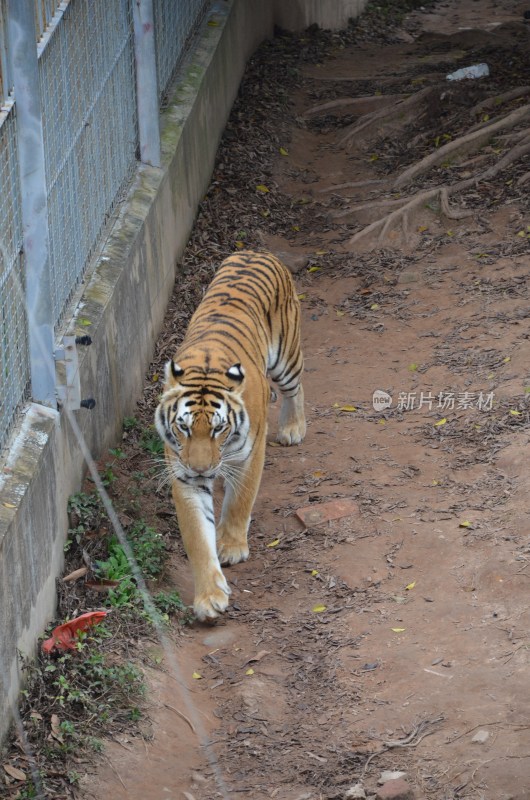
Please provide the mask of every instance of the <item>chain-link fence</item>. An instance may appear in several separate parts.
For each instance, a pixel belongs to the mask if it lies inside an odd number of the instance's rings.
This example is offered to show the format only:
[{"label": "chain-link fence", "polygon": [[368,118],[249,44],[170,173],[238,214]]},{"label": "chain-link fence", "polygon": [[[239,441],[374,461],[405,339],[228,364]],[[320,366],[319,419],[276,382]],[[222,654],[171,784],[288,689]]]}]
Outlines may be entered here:
[{"label": "chain-link fence", "polygon": [[28,340],[24,298],[21,251],[23,239],[16,148],[16,118],[12,107],[3,112],[4,120],[0,127],[0,365],[1,369],[0,388],[0,446],[8,430],[17,410],[29,394],[29,378]]},{"label": "chain-link fence", "polygon": [[209,0],[154,0],[153,6],[157,40],[156,56],[159,96],[163,98],[179,64],[186,50],[186,46],[210,5]]},{"label": "chain-link fence", "polygon": [[44,146],[48,200],[51,281],[54,325],[59,323],[68,300],[79,281],[99,235],[121,189],[131,176],[136,162],[137,133],[132,18],[129,3],[117,0],[93,3],[75,0],[67,8],[60,23],[55,29],[39,61],[39,73],[44,135]]},{"label": "chain-link fence", "polygon": [[[149,7],[143,0],[107,0],[88,3],[84,0],[32,0],[38,56],[38,83],[40,91],[48,231],[52,318],[50,322],[57,336],[64,325],[71,297],[82,278],[113,210],[135,170],[140,144],[136,90],[133,2]],[[31,367],[24,293],[25,264],[20,175],[16,121],[16,69],[12,63],[9,38],[10,16],[17,4],[28,0],[0,0],[0,370],[0,450],[5,447],[18,408],[31,394]],[[154,67],[161,96],[165,93],[211,0],[153,0],[155,51]]]}]

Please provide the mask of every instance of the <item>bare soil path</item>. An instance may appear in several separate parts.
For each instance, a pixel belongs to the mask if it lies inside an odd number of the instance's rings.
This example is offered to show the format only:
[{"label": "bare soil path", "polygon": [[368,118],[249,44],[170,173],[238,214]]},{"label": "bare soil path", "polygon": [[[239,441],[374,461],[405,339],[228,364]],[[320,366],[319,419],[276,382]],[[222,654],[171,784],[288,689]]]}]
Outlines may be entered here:
[{"label": "bare soil path", "polygon": [[[527,154],[489,182],[472,186],[457,201],[471,216],[448,220],[437,205],[422,204],[409,215],[407,226],[388,227],[383,243],[371,236],[351,245],[352,236],[376,219],[378,201],[396,199],[387,187],[409,165],[464,131],[457,128],[472,105],[530,81],[527,61],[529,30],[523,23],[524,3],[451,0],[406,18],[402,30],[384,39],[362,28],[355,38],[328,37],[323,47],[316,33],[296,41],[305,52],[293,85],[281,80],[295,62],[293,38],[264,50],[258,76],[276,63],[280,78],[261,84],[268,105],[244,107],[249,77],[224,139],[214,179],[184,263],[195,297],[183,304],[177,291],[157,355],[158,364],[171,354],[204,276],[197,264],[213,266],[237,245],[269,247],[295,266],[304,312],[305,387],[309,433],[302,446],[286,449],[271,444],[251,530],[251,560],[227,570],[234,604],[215,628],[192,625],[175,634],[177,655],[232,798],[314,800],[365,796],[346,792],[357,783],[373,798],[382,770],[402,770],[416,799],[517,800],[530,797],[530,715],[528,703],[530,552],[529,392],[530,216],[522,178],[530,168]],[[185,719],[178,686],[168,674],[164,659],[149,671],[152,741],[124,737],[108,744],[104,765],[84,783],[80,796],[105,800],[211,800],[219,796],[213,773]],[[305,113],[340,97],[408,94],[430,87],[438,94],[428,114],[388,127],[372,126],[348,148],[339,144],[346,129],[378,104]],[[473,171],[502,157],[508,140],[498,138],[421,179],[416,191]],[[340,519],[302,525],[295,511],[339,499],[354,500],[358,510]],[[445,73],[478,60],[490,63],[492,77],[460,85],[445,83]],[[191,578],[177,538],[168,580],[191,602]],[[159,524],[175,535],[168,494],[156,497]],[[156,390],[148,380],[141,413],[152,414]],[[389,409],[373,408],[376,389],[392,396]],[[520,97],[503,109],[507,114],[525,103]],[[356,205],[367,207],[341,217],[341,212]],[[271,439],[274,435],[276,407],[271,408]],[[347,182],[369,182],[355,187],[336,188]],[[262,123],[265,139],[252,140]]]}]

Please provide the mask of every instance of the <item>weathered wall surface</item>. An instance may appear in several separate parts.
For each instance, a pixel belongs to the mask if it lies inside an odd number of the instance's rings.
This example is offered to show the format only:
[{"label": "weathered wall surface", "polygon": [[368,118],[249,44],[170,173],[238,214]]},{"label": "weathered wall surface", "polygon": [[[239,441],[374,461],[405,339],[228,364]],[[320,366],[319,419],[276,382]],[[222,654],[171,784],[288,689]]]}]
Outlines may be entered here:
[{"label": "weathered wall surface", "polygon": [[[90,322],[89,331],[94,344],[79,353],[82,397],[95,397],[97,404],[94,410],[73,412],[91,452],[96,458],[119,439],[123,419],[134,407],[175,280],[175,265],[185,247],[199,203],[208,186],[219,141],[238,88],[247,59],[262,40],[272,35],[274,22],[285,27],[302,27],[313,22],[329,27],[338,27],[352,17],[362,0],[300,0],[285,2],[254,0],[223,0],[213,8],[216,26],[204,25],[200,39],[162,116],[162,169],[141,166],[82,295],[77,314]],[[37,638],[55,611],[55,577],[61,573],[67,526],[67,497],[79,489],[85,469],[83,454],[65,413],[33,405],[27,409],[0,478],[0,738],[5,734],[21,680],[16,650],[31,655]],[[75,330],[78,334],[87,334],[86,325]]]}]

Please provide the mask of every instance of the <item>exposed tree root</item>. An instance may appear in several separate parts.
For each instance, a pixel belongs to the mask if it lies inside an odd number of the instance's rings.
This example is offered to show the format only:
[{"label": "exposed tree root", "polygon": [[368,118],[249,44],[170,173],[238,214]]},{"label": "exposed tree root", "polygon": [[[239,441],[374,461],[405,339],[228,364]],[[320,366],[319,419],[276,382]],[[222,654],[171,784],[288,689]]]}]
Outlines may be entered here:
[{"label": "exposed tree root", "polygon": [[530,105],[526,104],[500,119],[480,129],[467,134],[449,142],[411,166],[398,176],[393,185],[396,190],[402,189],[416,177],[427,172],[430,168],[439,164],[455,154],[470,149],[477,149],[486,141],[499,131],[514,127],[530,115]]},{"label": "exposed tree root", "polygon": [[337,99],[313,106],[304,112],[303,117],[305,118],[313,116],[317,114],[324,113],[338,109],[351,107],[354,109],[359,106],[361,107],[374,106],[378,107],[385,104],[393,103],[397,100],[403,99],[404,95],[399,94],[397,95],[373,95],[356,97],[342,98]]},{"label": "exposed tree root", "polygon": [[360,188],[365,187],[371,185],[380,185],[384,183],[388,183],[388,181],[381,179],[365,179],[367,180],[356,181],[339,184],[324,188],[319,190],[320,193],[329,193],[345,189],[356,188]]},{"label": "exposed tree root", "polygon": [[473,106],[470,111],[471,114],[479,114],[483,112],[488,111],[513,100],[530,94],[530,86],[521,86],[501,94],[489,97]]},{"label": "exposed tree root", "polygon": [[[493,165],[478,175],[457,182],[451,185],[438,186],[421,191],[410,197],[387,200],[375,201],[350,208],[341,213],[343,216],[354,211],[364,210],[369,207],[396,208],[389,213],[360,230],[350,239],[349,244],[353,245],[371,234],[378,234],[377,245],[381,245],[388,232],[397,225],[401,225],[404,237],[408,239],[409,225],[409,214],[416,209],[430,201],[439,199],[442,214],[449,219],[457,220],[470,216],[473,212],[469,210],[452,207],[449,203],[450,196],[466,190],[482,182],[490,180],[509,165],[530,152],[530,136],[511,149]],[[530,180],[530,173],[526,173],[519,181],[525,183]]]},{"label": "exposed tree root", "polygon": [[343,136],[338,143],[339,147],[344,146],[349,147],[353,140],[361,133],[374,126],[378,127],[388,122],[398,120],[400,127],[406,126],[416,115],[415,113],[418,106],[421,106],[433,91],[432,87],[428,87],[403,100],[399,100],[378,110],[362,116],[358,121],[348,128]]}]

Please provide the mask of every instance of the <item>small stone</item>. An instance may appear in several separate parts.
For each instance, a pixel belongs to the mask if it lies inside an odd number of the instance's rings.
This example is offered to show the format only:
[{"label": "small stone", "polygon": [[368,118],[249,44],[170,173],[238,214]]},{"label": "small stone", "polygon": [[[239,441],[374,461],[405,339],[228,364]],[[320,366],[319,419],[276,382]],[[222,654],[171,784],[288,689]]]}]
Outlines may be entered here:
[{"label": "small stone", "polygon": [[414,800],[414,792],[408,783],[401,778],[388,781],[381,787],[377,791],[376,800]]},{"label": "small stone", "polygon": [[362,784],[358,783],[349,788],[344,796],[344,800],[354,800],[356,799],[363,800],[366,798],[366,794]]},{"label": "small stone", "polygon": [[387,782],[392,780],[396,780],[402,778],[406,778],[406,773],[402,771],[393,771],[387,770],[382,772],[380,777],[378,780],[378,784],[381,785]]},{"label": "small stone", "polygon": [[485,730],[478,730],[472,738],[471,741],[475,743],[483,744],[489,739],[490,735],[489,731]]}]

